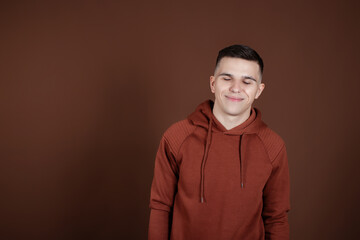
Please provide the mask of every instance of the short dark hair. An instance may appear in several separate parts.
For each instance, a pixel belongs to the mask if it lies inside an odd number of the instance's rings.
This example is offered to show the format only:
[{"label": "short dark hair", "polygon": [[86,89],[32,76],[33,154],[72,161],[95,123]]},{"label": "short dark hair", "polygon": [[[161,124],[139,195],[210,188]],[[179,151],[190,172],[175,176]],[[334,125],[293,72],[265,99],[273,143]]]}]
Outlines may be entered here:
[{"label": "short dark hair", "polygon": [[227,47],[219,51],[218,56],[216,60],[216,66],[217,68],[218,64],[222,58],[226,57],[241,58],[243,59],[257,62],[260,68],[260,71],[262,75],[264,66],[262,58],[260,56],[256,51],[249,47],[244,45],[233,45],[228,47]]}]

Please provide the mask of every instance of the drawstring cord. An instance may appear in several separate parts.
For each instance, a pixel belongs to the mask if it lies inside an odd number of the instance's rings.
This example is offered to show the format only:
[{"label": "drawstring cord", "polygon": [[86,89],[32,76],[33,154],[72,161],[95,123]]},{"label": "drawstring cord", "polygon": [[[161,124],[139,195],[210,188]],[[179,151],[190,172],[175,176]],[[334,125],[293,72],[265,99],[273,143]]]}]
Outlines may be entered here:
[{"label": "drawstring cord", "polygon": [[[205,202],[205,198],[204,181],[204,177],[205,165],[207,160],[208,154],[210,148],[212,137],[212,129],[213,121],[214,120],[210,119],[209,124],[207,135],[206,142],[203,159],[202,158],[201,168],[201,172],[200,191],[200,202],[203,203]],[[242,142],[243,138],[243,135],[240,135],[239,140],[239,151],[240,171],[240,182],[241,188],[244,188],[244,172],[243,174],[244,169],[241,151]]]},{"label": "drawstring cord", "polygon": [[212,121],[213,121],[210,117],[209,125],[208,129],[206,142],[204,154],[202,161],[201,168],[201,174],[200,191],[200,202],[203,203],[205,202],[204,189],[204,174],[205,166],[209,150],[211,142],[212,132]]},{"label": "drawstring cord", "polygon": [[241,155],[241,150],[242,140],[242,136],[244,135],[240,135],[239,144],[239,152],[240,168],[240,179],[241,187],[242,189],[244,185],[243,180],[243,163]]}]

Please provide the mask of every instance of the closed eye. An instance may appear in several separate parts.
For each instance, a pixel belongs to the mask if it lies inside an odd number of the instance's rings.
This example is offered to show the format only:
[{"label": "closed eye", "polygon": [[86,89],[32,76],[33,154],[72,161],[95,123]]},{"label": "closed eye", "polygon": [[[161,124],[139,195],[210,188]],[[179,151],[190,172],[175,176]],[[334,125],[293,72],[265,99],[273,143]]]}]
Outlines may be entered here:
[{"label": "closed eye", "polygon": [[251,84],[251,82],[249,81],[243,81],[243,83],[247,85]]}]

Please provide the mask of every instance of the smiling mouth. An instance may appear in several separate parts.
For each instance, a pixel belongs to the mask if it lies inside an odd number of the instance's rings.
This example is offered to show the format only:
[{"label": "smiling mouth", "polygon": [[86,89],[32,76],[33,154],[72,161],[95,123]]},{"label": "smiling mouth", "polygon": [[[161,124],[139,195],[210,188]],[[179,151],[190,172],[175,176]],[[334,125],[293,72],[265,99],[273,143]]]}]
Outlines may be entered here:
[{"label": "smiling mouth", "polygon": [[245,100],[243,98],[230,96],[225,96],[228,100],[236,102],[241,102],[239,101]]}]

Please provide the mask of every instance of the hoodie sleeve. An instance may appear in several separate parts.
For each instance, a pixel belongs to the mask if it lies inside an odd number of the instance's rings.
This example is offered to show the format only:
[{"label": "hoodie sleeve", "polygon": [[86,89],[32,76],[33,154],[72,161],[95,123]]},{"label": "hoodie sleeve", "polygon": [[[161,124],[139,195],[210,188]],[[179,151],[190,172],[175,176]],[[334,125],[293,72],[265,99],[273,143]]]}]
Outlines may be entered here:
[{"label": "hoodie sleeve", "polygon": [[265,230],[265,240],[289,240],[289,228],[287,212],[289,211],[290,207],[289,192],[290,194],[289,185],[289,175],[287,155],[285,146],[283,146],[280,151],[272,162],[272,172],[265,186],[263,194],[263,212],[262,214],[264,222]]},{"label": "hoodie sleeve", "polygon": [[176,191],[178,178],[178,170],[175,158],[171,151],[168,142],[164,136],[160,143],[156,157],[155,162],[154,175],[151,189],[150,200],[150,207],[151,211],[150,214],[148,238],[150,240],[168,240],[170,236],[172,208]]}]

